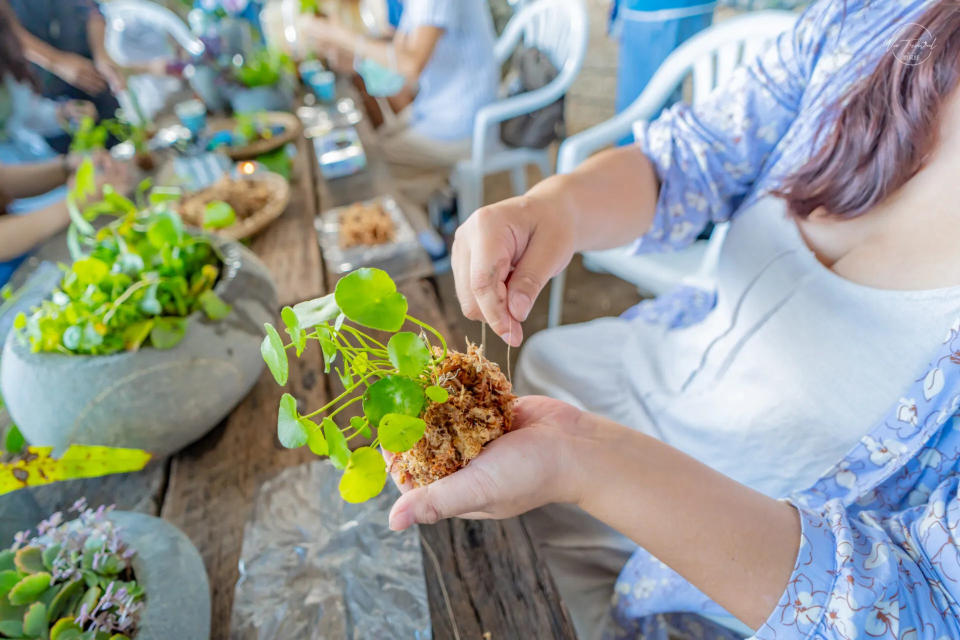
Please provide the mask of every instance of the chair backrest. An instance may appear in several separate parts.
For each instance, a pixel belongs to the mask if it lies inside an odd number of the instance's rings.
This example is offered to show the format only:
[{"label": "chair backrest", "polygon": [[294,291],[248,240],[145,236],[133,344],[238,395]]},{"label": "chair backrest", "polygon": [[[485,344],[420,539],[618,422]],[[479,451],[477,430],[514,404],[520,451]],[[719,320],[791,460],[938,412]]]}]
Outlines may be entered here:
[{"label": "chair backrest", "polygon": [[726,20],[703,31],[685,42],[666,58],[639,97],[623,111],[612,119],[570,137],[561,146],[558,157],[557,173],[565,173],[571,171],[593,152],[616,141],[630,132],[635,122],[649,119],[661,109],[688,77],[692,77],[692,102],[697,105],[718,86],[727,81],[737,67],[752,60],[773,40],[794,25],[796,14],[784,11],[761,11]]},{"label": "chair backrest", "polygon": [[114,0],[100,4],[105,15],[107,28],[105,38],[105,47],[109,55],[120,64],[124,64],[128,57],[124,53],[122,45],[122,36],[127,24],[134,22],[147,23],[170,35],[190,54],[196,56],[203,54],[205,48],[203,43],[193,35],[181,19],[172,11],[156,3],[145,0]]}]

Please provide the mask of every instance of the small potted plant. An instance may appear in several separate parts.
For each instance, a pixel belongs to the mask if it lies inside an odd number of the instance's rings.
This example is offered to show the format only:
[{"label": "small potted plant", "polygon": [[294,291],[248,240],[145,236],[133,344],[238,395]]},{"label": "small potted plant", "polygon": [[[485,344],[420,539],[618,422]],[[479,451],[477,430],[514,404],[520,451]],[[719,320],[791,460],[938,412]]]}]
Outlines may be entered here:
[{"label": "small potted plant", "polygon": [[295,67],[289,57],[281,51],[269,48],[259,48],[244,59],[241,64],[234,67],[233,74],[239,85],[229,90],[229,100],[234,113],[249,113],[263,111],[290,111],[292,107],[293,93],[293,80]]},{"label": "small potted plant", "polygon": [[72,506],[67,520],[59,511],[38,525],[35,531],[18,532],[11,546],[0,551],[0,637],[27,640],[155,640],[174,638],[208,638],[210,630],[210,602],[206,571],[197,550],[181,531],[163,520],[138,513],[113,511],[109,508],[90,509],[82,499]]},{"label": "small potted plant", "polygon": [[[60,448],[74,444],[97,445],[146,450],[161,458],[199,438],[227,415],[254,384],[263,366],[258,355],[259,328],[276,307],[276,292],[268,271],[252,253],[239,244],[185,229],[173,207],[180,193],[155,187],[147,196],[146,183],[139,189],[136,203],[105,186],[102,201],[86,203],[95,190],[92,163],[87,162],[78,170],[76,186],[68,199],[73,220],[67,236],[74,262],[63,266],[63,280],[32,313],[17,315],[0,360],[0,386],[10,414],[30,444]],[[100,216],[114,216],[113,221],[98,229],[90,222]]]},{"label": "small potted plant", "polygon": [[[260,351],[278,384],[286,385],[288,374],[288,350],[300,357],[310,340],[319,342],[327,372],[335,370],[346,390],[323,407],[304,413],[289,392],[281,397],[277,426],[280,443],[289,448],[308,446],[316,455],[328,455],[335,466],[345,471],[338,488],[347,502],[362,502],[377,495],[385,484],[388,467],[377,446],[393,454],[389,469],[405,481],[419,487],[457,471],[480,453],[484,445],[511,429],[513,397],[510,384],[497,365],[487,360],[475,345],[469,345],[466,353],[449,350],[443,336],[431,326],[407,314],[407,301],[385,271],[364,267],[343,277],[330,296],[284,308],[281,314],[289,340],[286,344],[276,329],[268,323]],[[346,408],[360,404],[364,415],[338,420]],[[350,442],[358,438],[372,439],[369,445],[350,450]],[[387,333],[378,338],[363,329]],[[407,324],[420,333],[400,330]]]}]

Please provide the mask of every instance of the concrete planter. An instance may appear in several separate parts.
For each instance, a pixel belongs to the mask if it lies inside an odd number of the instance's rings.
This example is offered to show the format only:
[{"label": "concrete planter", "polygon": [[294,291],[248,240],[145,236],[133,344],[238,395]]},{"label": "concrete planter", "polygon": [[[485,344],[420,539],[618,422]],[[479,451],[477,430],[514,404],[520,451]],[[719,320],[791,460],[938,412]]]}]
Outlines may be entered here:
[{"label": "concrete planter", "polygon": [[13,331],[7,338],[0,363],[0,388],[11,416],[32,445],[61,447],[82,444],[146,449],[158,457],[166,456],[197,440],[226,416],[254,385],[264,366],[259,351],[263,323],[272,320],[277,306],[276,291],[266,267],[248,250],[236,243],[223,242],[219,245],[226,264],[215,291],[234,308],[228,317],[218,322],[210,321],[200,312],[191,315],[186,337],[174,349],[160,350],[149,347],[134,353],[93,356],[32,353]]},{"label": "concrete planter", "polygon": [[143,587],[145,594],[145,605],[135,640],[206,640],[210,637],[211,607],[209,584],[202,558],[188,537],[175,526],[161,519],[140,513],[118,511],[107,516],[117,526],[120,539],[137,553],[131,558],[136,580]]}]

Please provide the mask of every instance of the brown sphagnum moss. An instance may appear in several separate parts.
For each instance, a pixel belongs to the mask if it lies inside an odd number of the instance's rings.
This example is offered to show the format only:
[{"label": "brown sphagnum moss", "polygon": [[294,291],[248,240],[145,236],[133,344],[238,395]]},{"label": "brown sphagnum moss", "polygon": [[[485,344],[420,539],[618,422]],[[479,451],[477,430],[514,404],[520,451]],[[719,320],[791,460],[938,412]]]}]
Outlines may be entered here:
[{"label": "brown sphagnum moss", "polygon": [[430,405],[422,416],[426,424],[424,436],[411,450],[395,455],[391,470],[412,481],[415,486],[422,486],[458,471],[479,454],[484,445],[512,429],[512,408],[515,397],[512,393],[512,386],[497,364],[486,359],[477,345],[468,344],[467,353],[451,351],[444,360],[433,367],[429,374],[433,383],[444,388],[450,394],[446,403]]}]

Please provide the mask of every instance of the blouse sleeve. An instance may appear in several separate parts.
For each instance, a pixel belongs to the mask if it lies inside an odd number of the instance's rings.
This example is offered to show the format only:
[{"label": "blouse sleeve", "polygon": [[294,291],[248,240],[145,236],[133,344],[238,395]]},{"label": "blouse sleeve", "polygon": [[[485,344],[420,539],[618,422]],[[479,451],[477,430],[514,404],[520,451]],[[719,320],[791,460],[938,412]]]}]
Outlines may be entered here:
[{"label": "blouse sleeve", "polygon": [[431,26],[448,30],[453,30],[457,27],[458,3],[450,0],[408,0],[404,3],[399,30],[404,31],[411,31],[418,27],[425,26]]},{"label": "blouse sleeve", "polygon": [[736,70],[731,80],[717,89],[695,108],[679,102],[654,121],[636,123],[634,132],[637,143],[653,163],[661,184],[658,203],[652,227],[636,246],[638,252],[654,252],[681,248],[692,242],[709,223],[728,220],[744,196],[750,192],[770,154],[797,117],[804,91],[811,75],[829,24],[836,20],[836,10],[829,0],[816,3],[800,16],[793,29],[782,34],[751,63]]},{"label": "blouse sleeve", "polygon": [[863,512],[853,516],[835,499],[818,511],[801,509],[802,541],[795,568],[779,604],[755,637],[763,640],[794,638],[814,638],[826,640],[850,640],[856,637],[879,639],[926,638],[960,638],[960,620],[955,607],[960,595],[960,509],[959,478],[953,477],[943,482],[931,495],[927,503],[878,520]]}]

